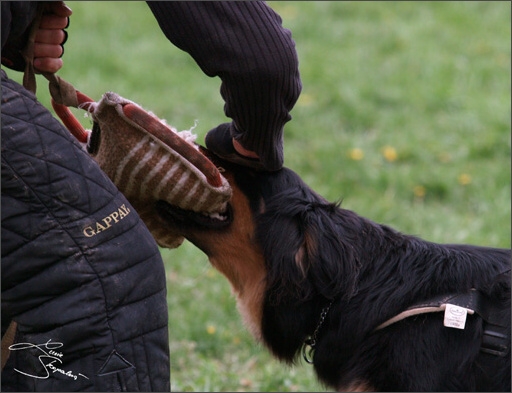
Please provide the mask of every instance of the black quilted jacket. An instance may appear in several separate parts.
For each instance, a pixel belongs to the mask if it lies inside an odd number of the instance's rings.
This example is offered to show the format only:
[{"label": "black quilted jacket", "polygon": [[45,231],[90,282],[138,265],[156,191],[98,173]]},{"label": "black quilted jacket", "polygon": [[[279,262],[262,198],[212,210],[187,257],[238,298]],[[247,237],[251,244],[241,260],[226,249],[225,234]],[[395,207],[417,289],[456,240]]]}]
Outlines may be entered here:
[{"label": "black quilted jacket", "polygon": [[[1,317],[3,335],[11,320],[16,321],[18,329],[8,360],[2,372],[2,391],[170,391],[170,377],[165,272],[157,245],[131,205],[68,132],[32,94],[8,78],[2,69],[1,144],[1,213],[2,217],[1,248]],[[4,26],[4,2],[2,2],[2,30]]]}]

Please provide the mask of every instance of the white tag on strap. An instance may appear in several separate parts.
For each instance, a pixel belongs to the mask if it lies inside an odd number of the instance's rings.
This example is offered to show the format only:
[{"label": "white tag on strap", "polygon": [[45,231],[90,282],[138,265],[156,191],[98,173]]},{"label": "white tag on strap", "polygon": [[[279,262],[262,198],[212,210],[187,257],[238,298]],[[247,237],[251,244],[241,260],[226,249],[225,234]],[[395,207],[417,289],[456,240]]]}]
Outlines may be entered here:
[{"label": "white tag on strap", "polygon": [[462,307],[450,304],[446,304],[446,307],[444,317],[444,326],[454,328],[460,329],[464,329],[467,315],[468,311],[467,309]]}]

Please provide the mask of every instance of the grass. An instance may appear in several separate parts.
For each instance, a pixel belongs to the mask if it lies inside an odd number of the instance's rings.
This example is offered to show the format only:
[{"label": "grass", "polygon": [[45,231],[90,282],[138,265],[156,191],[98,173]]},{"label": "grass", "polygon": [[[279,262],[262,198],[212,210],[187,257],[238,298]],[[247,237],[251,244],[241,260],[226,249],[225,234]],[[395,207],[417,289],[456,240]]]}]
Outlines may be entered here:
[{"label": "grass", "polygon": [[[511,2],[320,2],[270,2],[283,18],[284,26],[292,30],[300,60],[303,93],[292,113],[293,119],[285,128],[285,164],[300,174],[310,186],[331,201],[343,199],[343,206],[371,219],[435,242],[457,242],[509,248],[511,239],[510,160],[511,81],[510,76]],[[141,2],[69,2],[74,12],[61,76],[95,99],[109,89],[143,105],[181,130],[191,128],[196,121],[199,144],[209,129],[225,120],[218,80],[205,77],[190,57],[170,44],[163,36],[146,5]],[[204,255],[187,242],[176,250],[161,250],[167,270],[172,384],[172,391],[325,391],[315,380],[312,368],[300,361],[292,368],[279,363],[249,336],[240,321],[227,281],[211,267]],[[44,79],[39,77],[39,98],[49,107]]]}]

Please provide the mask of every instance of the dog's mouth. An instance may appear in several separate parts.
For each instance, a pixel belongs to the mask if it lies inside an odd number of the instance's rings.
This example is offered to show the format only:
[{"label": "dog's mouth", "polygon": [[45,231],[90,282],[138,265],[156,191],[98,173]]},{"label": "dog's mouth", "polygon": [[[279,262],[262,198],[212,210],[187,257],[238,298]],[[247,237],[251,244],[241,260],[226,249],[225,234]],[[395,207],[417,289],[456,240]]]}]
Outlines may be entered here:
[{"label": "dog's mouth", "polygon": [[160,200],[156,202],[156,211],[170,224],[175,227],[182,228],[186,228],[192,226],[208,229],[221,229],[227,227],[233,222],[233,213],[230,203],[227,204],[225,211],[221,212],[209,213],[198,212],[183,209]]}]

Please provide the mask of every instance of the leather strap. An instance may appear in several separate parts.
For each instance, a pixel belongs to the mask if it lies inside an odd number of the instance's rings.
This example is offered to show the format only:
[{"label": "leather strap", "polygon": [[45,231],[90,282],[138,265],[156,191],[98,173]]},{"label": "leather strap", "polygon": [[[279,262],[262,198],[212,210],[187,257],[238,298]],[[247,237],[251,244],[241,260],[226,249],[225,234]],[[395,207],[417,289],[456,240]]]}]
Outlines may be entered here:
[{"label": "leather strap", "polygon": [[467,309],[468,314],[474,314],[474,312],[480,313],[481,309],[481,298],[475,289],[468,293],[460,295],[455,295],[453,294],[440,296],[433,298],[421,303],[418,303],[408,308],[403,312],[386,321],[377,327],[375,330],[379,330],[408,317],[419,314],[444,311],[446,307],[446,304],[453,304]]},{"label": "leather strap", "polygon": [[510,343],[510,334],[509,327],[499,319],[500,311],[498,307],[487,297],[477,290],[474,289],[465,294],[440,296],[429,300],[425,302],[416,304],[378,326],[375,330],[379,330],[399,321],[414,315],[427,313],[444,311],[448,303],[456,305],[467,309],[468,314],[478,314],[484,321],[484,329],[480,351],[483,353],[502,357],[508,354]]},{"label": "leather strap", "polygon": [[26,45],[21,52],[22,55],[25,61],[25,67],[23,79],[23,86],[28,90],[35,94],[37,87],[35,75],[35,71],[33,65],[34,50],[35,40],[35,36],[39,26],[42,15],[44,11],[44,3],[38,3],[38,8],[34,19],[31,26],[30,31]]}]

